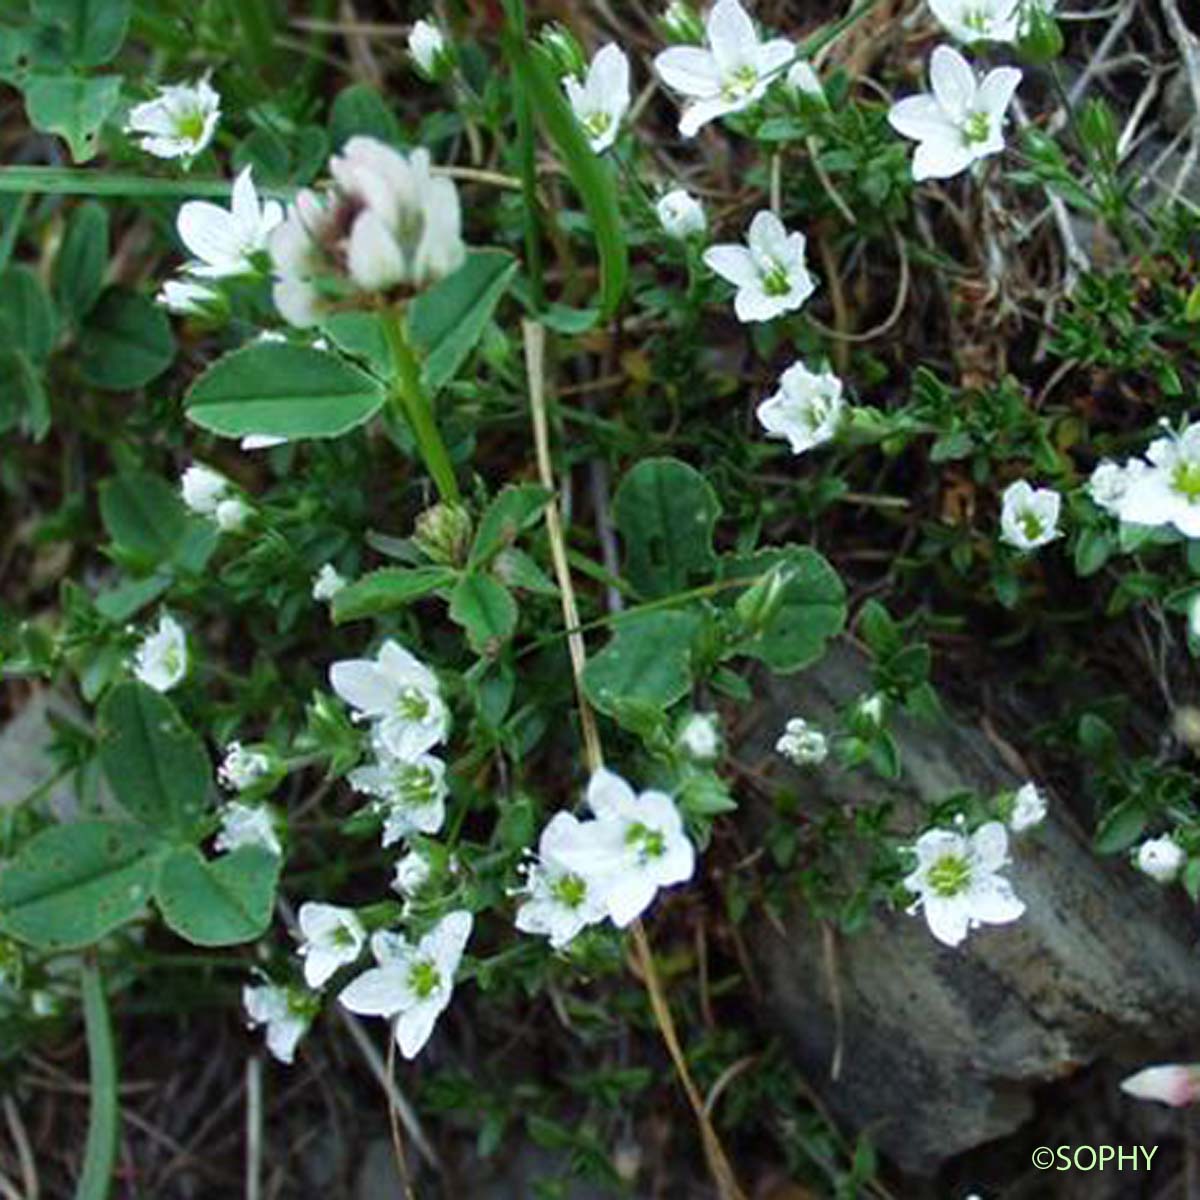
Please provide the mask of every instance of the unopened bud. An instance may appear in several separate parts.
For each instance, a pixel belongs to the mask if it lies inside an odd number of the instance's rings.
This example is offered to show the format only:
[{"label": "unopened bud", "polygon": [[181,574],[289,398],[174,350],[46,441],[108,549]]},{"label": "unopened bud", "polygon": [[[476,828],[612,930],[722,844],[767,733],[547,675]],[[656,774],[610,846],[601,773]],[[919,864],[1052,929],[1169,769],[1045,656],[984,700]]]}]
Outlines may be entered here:
[{"label": "unopened bud", "polygon": [[466,509],[459,505],[440,503],[428,509],[417,518],[413,539],[431,561],[443,565],[460,566],[465,562],[472,533],[472,520]]},{"label": "unopened bud", "polygon": [[1058,22],[1039,0],[1024,0],[1021,23],[1017,44],[1018,51],[1025,60],[1033,64],[1047,63],[1059,57],[1063,51],[1064,39]]}]

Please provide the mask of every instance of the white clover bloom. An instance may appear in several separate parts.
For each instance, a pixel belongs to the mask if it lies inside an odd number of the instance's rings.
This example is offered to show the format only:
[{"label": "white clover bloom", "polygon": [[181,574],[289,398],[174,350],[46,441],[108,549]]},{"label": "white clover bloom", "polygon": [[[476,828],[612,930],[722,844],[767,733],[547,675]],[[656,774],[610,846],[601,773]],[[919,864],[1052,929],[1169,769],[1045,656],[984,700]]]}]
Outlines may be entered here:
[{"label": "white clover bloom", "polygon": [[1061,531],[1057,528],[1061,507],[1061,495],[1052,489],[1034,489],[1026,480],[1018,480],[1008,486],[1002,496],[1001,531],[1002,540],[1020,551],[1029,552],[1047,544],[1061,536]]},{"label": "white clover bloom", "polygon": [[546,826],[539,841],[538,862],[529,867],[524,893],[527,897],[516,912],[515,925],[522,932],[548,937],[553,949],[562,949],[584,928],[606,918],[608,877],[602,873],[586,874],[570,865],[571,861],[590,861],[594,855],[600,829],[597,821],[582,822],[566,811],[556,814]]},{"label": "white clover bloom", "polygon": [[163,87],[153,100],[135,106],[129,113],[125,132],[141,137],[141,150],[160,158],[192,158],[205,149],[211,141],[220,118],[220,98],[206,77],[191,85],[176,84]]},{"label": "white clover bloom", "polygon": [[1200,537],[1200,422],[1190,425],[1178,435],[1155,439],[1147,452],[1148,465],[1142,463],[1128,482],[1117,507],[1121,521],[1146,526],[1172,526],[1186,538]]},{"label": "white clover bloom", "polygon": [[919,864],[904,880],[904,886],[918,897],[909,912],[922,908],[933,936],[948,946],[958,946],[972,929],[982,924],[999,924],[1014,921],[1024,913],[1026,905],[1015,896],[1010,883],[998,873],[1008,862],[1008,834],[1003,824],[994,820],[982,826],[969,836],[953,830],[933,829],[922,834],[913,848]]},{"label": "white clover bloom", "polygon": [[663,230],[669,237],[680,240],[703,235],[707,228],[707,222],[703,206],[683,188],[676,188],[663,195],[656,203],[656,214]]},{"label": "white clover bloom", "polygon": [[1155,1101],[1174,1107],[1186,1107],[1200,1100],[1200,1064],[1164,1064],[1145,1068],[1120,1082],[1120,1090],[1138,1099]]},{"label": "white clover bloom", "polygon": [[175,314],[185,316],[194,316],[203,314],[211,309],[220,299],[217,293],[210,287],[187,280],[166,280],[155,297],[155,302]]},{"label": "white clover bloom", "polygon": [[794,44],[783,38],[760,42],[752,20],[738,0],[718,0],[709,13],[706,24],[707,48],[692,46],[673,46],[659,53],[654,60],[655,70],[667,86],[689,100],[680,116],[679,131],[685,137],[693,137],[703,125],[721,116],[746,109],[762,97],[772,80],[795,56]]},{"label": "white clover bloom", "polygon": [[445,818],[445,800],[448,790],[445,780],[445,764],[433,755],[421,754],[410,760],[392,757],[385,752],[376,763],[350,771],[348,778],[351,786],[357,791],[374,797],[381,802],[385,818],[381,844],[386,847],[414,833],[434,834],[440,830]]},{"label": "white clover bloom", "polygon": [[390,885],[391,889],[404,897],[409,898],[416,894],[430,879],[432,871],[428,858],[421,851],[414,849],[405,854],[396,864],[393,880]]},{"label": "white clover bloom", "polygon": [[694,872],[695,851],[684,830],[681,816],[671,796],[653,789],[637,795],[624,779],[603,768],[594,773],[587,788],[587,803],[598,820],[584,824],[585,835],[556,849],[556,856],[563,867],[589,880],[603,880],[604,901],[610,918],[618,927],[626,927],[649,906],[659,888],[688,880]]},{"label": "white clover bloom", "polygon": [[402,935],[379,931],[372,936],[371,946],[378,965],[352,981],[339,995],[340,1002],[353,1013],[394,1019],[394,1037],[403,1056],[411,1060],[428,1041],[437,1019],[450,1002],[455,975],[472,928],[472,915],[465,911],[456,911],[447,915],[415,945]]},{"label": "white clover bloom", "polygon": [[177,219],[179,237],[195,259],[184,268],[189,275],[204,278],[226,278],[256,273],[258,266],[257,258],[265,254],[270,233],[283,219],[283,207],[276,201],[261,202],[252,180],[252,168],[245,167],[233,184],[230,210],[207,201],[189,201],[181,206]]},{"label": "white clover bloom", "polygon": [[713,763],[720,757],[722,749],[722,736],[719,718],[713,713],[694,713],[688,717],[680,728],[676,741],[678,748],[690,758],[699,763]]},{"label": "white clover bloom", "polygon": [[933,14],[951,36],[963,43],[970,44],[982,41],[1011,42],[1016,40],[1019,30],[1019,20],[1022,0],[929,0],[929,6]]},{"label": "white clover bloom", "polygon": [[435,79],[441,74],[446,53],[446,40],[440,28],[432,22],[422,19],[414,23],[408,38],[408,50],[419,70],[429,79]]},{"label": "white clover bloom", "polygon": [[388,639],[374,660],[363,659],[338,661],[330,668],[330,680],[334,691],[355,710],[355,720],[373,720],[378,740],[386,752],[396,759],[414,760],[445,739],[449,730],[449,713],[442,699],[437,677],[413,655],[393,640]]},{"label": "white clover bloom", "polygon": [[1164,835],[1157,838],[1147,840],[1138,847],[1135,860],[1137,868],[1156,882],[1166,884],[1175,880],[1185,864],[1186,854],[1182,847],[1169,835]]},{"label": "white clover bloom", "polygon": [[310,1026],[314,1010],[313,999],[293,989],[273,984],[255,986],[247,985],[243,988],[243,1002],[249,1027],[254,1028],[265,1025],[267,1049],[278,1061],[290,1065],[294,1060],[295,1048]]},{"label": "white clover bloom", "polygon": [[335,569],[331,563],[325,563],[313,578],[311,593],[313,600],[319,602],[326,602],[332,600],[347,584],[347,580]]},{"label": "white clover bloom", "polygon": [[619,132],[620,124],[631,102],[630,65],[625,53],[614,43],[608,43],[599,50],[593,59],[583,82],[571,76],[563,77],[563,86],[575,116],[586,133],[593,151],[599,154],[611,147]]},{"label": "white clover bloom", "polygon": [[136,650],[132,665],[133,673],[138,680],[157,691],[164,693],[169,691],[181,682],[187,674],[189,662],[186,634],[183,628],[172,616],[165,612],[160,615],[157,629],[145,637]]},{"label": "white clover bloom", "polygon": [[274,767],[269,755],[260,751],[249,750],[239,741],[232,741],[226,747],[222,762],[218,770],[218,781],[229,790],[245,791],[264,781],[272,775]]},{"label": "white clover bloom", "polygon": [[254,511],[252,507],[239,497],[231,497],[221,501],[217,506],[214,515],[214,519],[218,529],[224,532],[237,532],[243,529]]},{"label": "white clover bloom", "polygon": [[787,721],[784,732],[777,741],[775,746],[776,752],[796,765],[801,766],[819,765],[825,761],[828,756],[828,742],[826,736],[803,718],[795,717]]},{"label": "white clover bloom", "polygon": [[180,479],[181,496],[186,507],[194,513],[209,517],[215,516],[218,504],[229,495],[231,484],[227,478],[215,470],[200,464],[194,464],[186,469]]},{"label": "white clover bloom", "polygon": [[806,238],[801,232],[789,233],[778,217],[766,209],[756,214],[749,227],[748,245],[718,244],[706,250],[702,259],[710,268],[736,287],[735,312],[741,322],[770,320],[783,313],[799,309],[817,287],[805,264]]},{"label": "white clover bloom", "polygon": [[269,806],[231,801],[222,806],[220,811],[221,825],[214,842],[215,849],[219,852],[231,852],[247,846],[257,846],[276,856],[282,855],[282,847],[278,833],[276,816]]},{"label": "white clover bloom", "polygon": [[357,960],[366,939],[366,932],[354,910],[319,902],[305,902],[298,910],[298,921],[304,940],[298,950],[304,961],[304,975],[309,987],[321,988],[339,968]]},{"label": "white clover bloom", "polygon": [[310,190],[301,190],[283,222],[272,232],[269,246],[276,277],[273,300],[287,322],[303,328],[319,323],[323,309],[319,280],[340,276],[365,294],[427,287],[459,268],[467,252],[461,236],[461,212],[457,188],[451,179],[432,175],[429,153],[421,148],[406,156],[374,138],[356,135],[329,162],[335,188],[323,197]]},{"label": "white clover bloom", "polygon": [[1047,812],[1047,803],[1045,797],[1033,782],[1027,782],[1016,792],[1008,822],[1009,829],[1014,833],[1021,834],[1041,824],[1045,819]]},{"label": "white clover bloom", "polygon": [[904,98],[892,106],[887,119],[898,133],[919,143],[914,156],[912,171],[914,180],[953,177],[983,158],[1000,152],[1004,149],[1003,127],[1008,107],[1023,75],[1018,68],[1002,67],[991,70],[980,82],[967,62],[953,47],[939,46],[933,52],[930,71],[932,92]]},{"label": "white clover bloom", "polygon": [[782,375],[778,392],[757,406],[757,417],[769,436],[787,440],[793,453],[799,454],[831,440],[835,436],[844,408],[842,397],[843,383],[837,376],[829,372],[813,373],[802,362],[797,362]]}]

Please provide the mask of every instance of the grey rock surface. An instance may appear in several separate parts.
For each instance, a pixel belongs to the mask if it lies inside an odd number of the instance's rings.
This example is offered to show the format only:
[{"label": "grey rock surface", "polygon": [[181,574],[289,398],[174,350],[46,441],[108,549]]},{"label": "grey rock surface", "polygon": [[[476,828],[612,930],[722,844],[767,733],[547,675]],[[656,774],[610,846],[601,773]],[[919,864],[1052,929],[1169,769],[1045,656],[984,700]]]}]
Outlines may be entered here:
[{"label": "grey rock surface", "polygon": [[[864,932],[835,940],[836,1009],[825,960],[825,931],[797,903],[787,915],[783,934],[764,919],[752,937],[772,1017],[806,1076],[845,1127],[869,1130],[877,1145],[907,1171],[928,1175],[945,1159],[1017,1129],[1032,1113],[1032,1091],[1098,1058],[1124,1052],[1152,1057],[1200,1031],[1200,961],[1194,932],[1173,897],[1117,860],[1098,860],[1064,804],[1051,800],[1051,817],[1037,833],[1015,840],[1008,875],[1028,909],[1016,924],[975,930],[963,946],[952,950],[935,941],[920,918],[879,912]],[[796,714],[830,727],[836,707],[871,689],[866,663],[853,649],[841,644],[820,665],[792,682],[777,679],[763,684],[765,704],[739,750],[742,759],[780,762],[778,770],[813,805],[852,805],[891,794],[900,820],[918,829],[923,805],[965,788],[987,795],[1025,782],[1012,774],[999,750],[977,729],[951,719],[934,727],[896,717],[891,724],[902,751],[906,774],[900,784],[825,770],[799,776],[769,752],[786,719]],[[840,1046],[840,1074],[832,1079],[831,1066]]]}]

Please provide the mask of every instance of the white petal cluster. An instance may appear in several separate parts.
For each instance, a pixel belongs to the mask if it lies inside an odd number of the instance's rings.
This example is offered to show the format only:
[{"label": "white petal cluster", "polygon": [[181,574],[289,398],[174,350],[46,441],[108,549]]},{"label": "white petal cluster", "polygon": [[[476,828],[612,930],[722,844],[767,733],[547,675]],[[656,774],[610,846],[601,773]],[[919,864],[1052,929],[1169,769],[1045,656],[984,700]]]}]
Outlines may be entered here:
[{"label": "white petal cluster", "polygon": [[419,148],[407,156],[371,137],[355,136],[329,161],[333,186],[322,195],[307,189],[300,192],[283,222],[272,232],[269,248],[276,276],[274,299],[279,312],[290,323],[302,328],[317,324],[323,311],[322,284],[368,293],[424,289],[461,266],[466,252],[461,233],[461,211],[457,189],[451,179],[433,175],[428,151]]},{"label": "white petal cluster", "polygon": [[1014,42],[1019,35],[1022,0],[929,0],[929,6],[933,14],[951,36],[963,43],[970,44],[983,41],[1000,42]]},{"label": "white petal cluster", "polygon": [[136,650],[132,664],[133,673],[138,680],[157,691],[166,693],[179,684],[187,674],[189,662],[186,634],[179,622],[165,611],[160,616],[157,628],[144,638]]},{"label": "white petal cluster", "polygon": [[586,77],[582,82],[571,76],[563,78],[563,86],[574,114],[587,136],[592,150],[599,155],[613,145],[631,101],[630,66],[628,58],[615,43],[609,43],[599,50],[589,66]]},{"label": "white petal cluster", "polygon": [[414,849],[405,854],[396,864],[391,889],[408,899],[416,894],[428,882],[433,872],[428,858],[419,850]]},{"label": "white petal cluster", "polygon": [[1089,482],[1088,491],[1097,504],[1125,523],[1154,527],[1171,527],[1187,538],[1200,537],[1200,426],[1200,422],[1189,425],[1178,434],[1170,433],[1154,440],[1143,459],[1135,458],[1122,465],[1106,461],[1098,465]]},{"label": "white petal cluster", "polygon": [[252,274],[258,272],[260,256],[265,255],[270,234],[283,221],[283,208],[277,201],[262,202],[254,185],[251,167],[245,167],[234,181],[229,210],[208,201],[188,201],[181,206],[177,219],[177,230],[182,241],[194,258],[185,265],[184,274],[201,279],[220,279]]},{"label": "white petal cluster", "polygon": [[1038,826],[1043,822],[1047,814],[1048,808],[1045,797],[1033,782],[1027,782],[1016,792],[1008,820],[1008,827],[1013,833],[1020,834]]},{"label": "white petal cluster", "polygon": [[656,203],[656,214],[664,233],[669,237],[680,241],[701,236],[707,231],[707,221],[703,207],[692,195],[682,188],[676,188],[664,194]]},{"label": "white petal cluster", "polygon": [[347,580],[335,569],[331,563],[324,563],[312,581],[311,594],[314,601],[321,602],[326,602],[333,599],[347,584]]},{"label": "white petal cluster", "polygon": [[785,39],[761,41],[749,15],[738,0],[717,0],[709,13],[706,24],[706,46],[673,46],[656,55],[654,67],[662,81],[686,100],[679,124],[680,134],[691,138],[707,123],[722,116],[744,110],[761,98],[772,81],[795,57],[795,46]]},{"label": "white petal cluster", "polygon": [[556,814],[543,830],[539,843],[537,859],[526,871],[525,899],[517,911],[515,922],[517,929],[530,934],[547,937],[555,949],[562,949],[583,929],[604,919],[607,914],[603,884],[594,873],[590,876],[575,869],[563,858],[579,857],[574,852],[586,855],[593,843],[595,822],[582,822],[569,812],[563,811]]},{"label": "white petal cluster", "polygon": [[218,293],[211,287],[188,280],[169,280],[164,281],[154,301],[173,313],[183,316],[194,316],[202,314],[213,308],[220,300]]},{"label": "white petal cluster", "polygon": [[696,763],[706,764],[714,762],[721,756],[723,742],[719,718],[713,713],[693,713],[681,724],[676,740],[677,748]]},{"label": "white petal cluster", "polygon": [[796,362],[782,375],[778,391],[757,407],[757,418],[769,436],[787,440],[794,454],[799,454],[831,440],[835,435],[844,410],[842,381],[830,372],[813,373],[802,362]]},{"label": "white petal cluster", "polygon": [[246,985],[243,989],[243,1003],[247,1016],[247,1023],[252,1028],[265,1026],[268,1051],[281,1063],[292,1064],[296,1046],[307,1031],[311,1022],[314,1007],[312,998],[287,987],[272,984]]},{"label": "white petal cluster", "polygon": [[376,807],[384,816],[382,843],[385,848],[416,833],[431,834],[440,831],[445,819],[445,800],[448,790],[445,780],[445,764],[435,756],[425,753],[409,759],[394,756],[379,745],[377,761],[350,773],[349,782],[356,791],[373,797],[379,802]]},{"label": "white petal cluster", "polygon": [[828,741],[825,734],[802,718],[796,717],[788,720],[784,732],[777,741],[775,746],[776,752],[797,766],[816,766],[824,762],[828,756]]},{"label": "white petal cluster", "polygon": [[161,158],[193,158],[209,145],[220,119],[220,97],[205,77],[194,84],[177,84],[163,87],[154,99],[137,105],[129,113],[124,131],[139,137],[142,151]]},{"label": "white petal cluster", "polygon": [[253,513],[251,506],[235,493],[231,482],[218,472],[201,464],[194,464],[185,470],[180,481],[180,492],[185,505],[194,513],[213,520],[222,532],[235,532],[243,528]]},{"label": "white petal cluster", "polygon": [[888,121],[899,134],[918,142],[911,171],[915,180],[948,178],[961,173],[977,161],[1004,150],[1003,129],[1007,111],[1023,73],[1014,67],[995,67],[981,81],[961,54],[950,46],[939,46],[933,52],[930,68],[931,92],[901,99],[889,110]]},{"label": "white petal cluster", "polygon": [[1026,480],[1019,480],[1009,485],[1002,494],[1001,537],[1006,543],[1023,552],[1036,550],[1061,536],[1058,524],[1061,508],[1061,495],[1051,489],[1034,489]]},{"label": "white petal cluster", "polygon": [[264,752],[247,749],[240,741],[232,741],[226,747],[222,762],[218,770],[218,780],[226,788],[236,791],[249,790],[270,777],[273,772],[273,764],[270,756]]},{"label": "white petal cluster", "polygon": [[276,856],[282,856],[282,851],[277,824],[277,816],[269,806],[262,804],[250,804],[232,800],[220,809],[221,825],[214,842],[215,849],[219,852],[232,852],[245,847],[259,847]]},{"label": "white petal cluster", "polygon": [[731,244],[714,245],[704,252],[703,260],[711,269],[736,287],[735,313],[742,323],[770,320],[782,314],[800,309],[817,287],[805,264],[806,238],[800,232],[789,233],[778,217],[767,209],[756,214],[749,227],[747,245]]},{"label": "white petal cluster", "polygon": [[1157,882],[1165,884],[1173,882],[1178,876],[1186,861],[1186,852],[1169,834],[1144,841],[1137,849],[1135,859],[1137,868],[1149,877]]},{"label": "white petal cluster", "polygon": [[1147,1067],[1121,1081],[1120,1087],[1123,1092],[1138,1099],[1151,1100],[1173,1107],[1187,1107],[1200,1100],[1200,1064],[1164,1064]]},{"label": "white petal cluster", "polygon": [[366,931],[356,913],[350,909],[319,902],[309,902],[300,905],[297,917],[303,939],[298,951],[303,960],[305,979],[310,988],[321,988],[341,967],[357,961],[366,940]]},{"label": "white petal cluster", "polygon": [[415,943],[400,934],[378,930],[371,938],[371,949],[378,965],[360,975],[342,990],[338,998],[343,1006],[358,1015],[379,1016],[392,1020],[396,1042],[403,1056],[411,1060],[426,1044],[440,1015],[448,1005],[452,994],[455,975],[471,931],[473,918],[466,910],[448,913],[428,934]]},{"label": "white petal cluster", "polygon": [[447,61],[447,47],[445,37],[438,25],[423,19],[414,23],[408,38],[408,50],[419,71],[430,80],[437,80],[444,72]]},{"label": "white petal cluster", "polygon": [[955,830],[933,829],[922,834],[913,848],[918,860],[916,869],[905,878],[904,886],[918,896],[910,911],[922,910],[933,936],[948,946],[958,946],[973,928],[983,924],[1001,924],[1017,920],[1025,911],[1025,904],[1017,898],[1008,880],[998,873],[1008,864],[1008,834],[1003,824],[994,820],[982,826],[970,836]]}]

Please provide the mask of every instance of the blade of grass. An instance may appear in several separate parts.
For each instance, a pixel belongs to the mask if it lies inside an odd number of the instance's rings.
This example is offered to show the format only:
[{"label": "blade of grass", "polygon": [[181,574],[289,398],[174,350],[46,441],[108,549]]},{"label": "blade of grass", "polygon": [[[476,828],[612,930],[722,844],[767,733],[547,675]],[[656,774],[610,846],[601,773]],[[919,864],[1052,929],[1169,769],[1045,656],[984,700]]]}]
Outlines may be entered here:
[{"label": "blade of grass", "polygon": [[102,978],[94,959],[84,958],[81,970],[82,997],[89,1055],[90,1099],[88,1129],[82,1173],[75,1192],[75,1200],[108,1200],[116,1154],[118,1129],[117,1066],[110,1017]]}]

